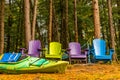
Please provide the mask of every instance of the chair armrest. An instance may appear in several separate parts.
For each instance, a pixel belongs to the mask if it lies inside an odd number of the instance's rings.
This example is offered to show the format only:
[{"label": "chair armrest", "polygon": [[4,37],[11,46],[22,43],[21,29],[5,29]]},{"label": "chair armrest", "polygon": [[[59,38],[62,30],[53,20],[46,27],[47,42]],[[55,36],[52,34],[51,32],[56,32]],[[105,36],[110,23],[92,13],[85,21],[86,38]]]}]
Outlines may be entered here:
[{"label": "chair armrest", "polygon": [[62,49],[62,53],[65,52],[63,53],[69,54],[69,51],[72,50],[68,48],[66,49]]},{"label": "chair armrest", "polygon": [[69,53],[71,49],[67,48],[68,49],[64,49],[67,54],[69,54]]},{"label": "chair armrest", "polygon": [[63,52],[64,52],[67,50],[65,49],[60,50]]},{"label": "chair armrest", "polygon": [[89,49],[88,54],[89,57],[91,55],[96,56],[95,53],[95,49]]},{"label": "chair armrest", "polygon": [[90,51],[94,51],[96,49],[90,49]]},{"label": "chair armrest", "polygon": [[89,54],[89,49],[88,49],[81,50],[81,53],[85,53],[83,54],[87,55]]},{"label": "chair armrest", "polygon": [[21,48],[19,49],[22,54],[23,54],[27,51],[29,50],[25,48]]},{"label": "chair armrest", "polygon": [[44,51],[49,50],[46,48],[41,49]]},{"label": "chair armrest", "polygon": [[44,55],[47,54],[48,54],[48,49],[47,48],[43,48],[42,50]]},{"label": "chair armrest", "polygon": [[20,48],[20,50],[28,50],[25,48]]},{"label": "chair armrest", "polygon": [[43,49],[45,48],[41,49],[38,49],[38,51],[46,51],[48,49]]},{"label": "chair armrest", "polygon": [[114,51],[114,49],[109,49],[110,56],[111,55],[113,55]]},{"label": "chair armrest", "polygon": [[40,57],[45,57],[45,53],[46,49],[44,48],[42,49],[40,48],[36,50],[40,51],[39,52]]},{"label": "chair armrest", "polygon": [[68,48],[65,50],[69,51],[72,49]]},{"label": "chair armrest", "polygon": [[60,54],[63,55],[61,54],[66,53],[66,49],[62,49]]},{"label": "chair armrest", "polygon": [[41,51],[43,50],[39,48],[39,49],[36,50]]}]

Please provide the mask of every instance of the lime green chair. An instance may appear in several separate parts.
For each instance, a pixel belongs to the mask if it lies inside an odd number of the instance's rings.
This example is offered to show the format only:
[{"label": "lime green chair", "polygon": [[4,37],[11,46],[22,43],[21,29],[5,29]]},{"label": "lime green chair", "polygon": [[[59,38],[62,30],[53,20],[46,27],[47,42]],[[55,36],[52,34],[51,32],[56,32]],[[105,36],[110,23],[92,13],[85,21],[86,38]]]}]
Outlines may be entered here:
[{"label": "lime green chair", "polygon": [[62,60],[62,56],[64,53],[64,49],[63,51],[61,43],[57,42],[50,42],[49,47],[49,48],[45,53],[45,58],[56,59],[58,59]]}]

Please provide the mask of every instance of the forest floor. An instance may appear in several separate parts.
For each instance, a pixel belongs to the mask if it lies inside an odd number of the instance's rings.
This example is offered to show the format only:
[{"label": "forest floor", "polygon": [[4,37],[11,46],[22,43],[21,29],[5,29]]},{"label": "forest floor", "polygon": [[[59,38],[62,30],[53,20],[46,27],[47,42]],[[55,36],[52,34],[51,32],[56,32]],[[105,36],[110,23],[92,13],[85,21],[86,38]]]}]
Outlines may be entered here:
[{"label": "forest floor", "polygon": [[13,74],[0,74],[0,80],[120,80],[120,64],[104,64],[98,63],[96,64],[80,64],[68,65],[66,70],[65,73],[62,74],[58,73],[44,73],[28,74],[15,74],[17,75]]}]

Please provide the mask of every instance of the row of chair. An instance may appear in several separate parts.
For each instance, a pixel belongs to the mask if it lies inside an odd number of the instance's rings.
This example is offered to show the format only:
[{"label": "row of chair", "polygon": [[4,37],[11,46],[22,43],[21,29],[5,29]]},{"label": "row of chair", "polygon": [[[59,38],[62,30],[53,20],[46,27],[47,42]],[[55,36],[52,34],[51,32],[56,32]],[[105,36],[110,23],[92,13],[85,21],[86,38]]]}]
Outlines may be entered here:
[{"label": "row of chair", "polygon": [[[112,49],[111,48],[108,52],[108,54],[106,54],[107,50],[106,48],[106,44],[105,40],[99,39],[94,39],[93,42],[92,47],[88,48],[87,48],[84,50],[81,49],[81,47],[80,43],[76,42],[70,42],[67,49],[62,49],[62,44],[58,42],[50,42],[49,47],[44,49],[42,48],[41,47],[41,42],[38,40],[34,40],[29,42],[28,54],[26,55],[28,55],[36,57],[40,57],[41,53],[40,55],[41,52],[43,57],[43,54],[45,58],[54,59],[58,59],[63,60],[65,57],[68,58],[68,59],[70,63],[73,62],[77,61],[80,62],[85,61],[86,63],[89,62],[96,62],[100,60],[105,61],[103,62],[109,61],[111,62],[112,61],[112,57],[114,50]],[[25,48],[22,48],[21,51],[24,56],[25,53]],[[92,58],[91,56],[92,54]]]}]

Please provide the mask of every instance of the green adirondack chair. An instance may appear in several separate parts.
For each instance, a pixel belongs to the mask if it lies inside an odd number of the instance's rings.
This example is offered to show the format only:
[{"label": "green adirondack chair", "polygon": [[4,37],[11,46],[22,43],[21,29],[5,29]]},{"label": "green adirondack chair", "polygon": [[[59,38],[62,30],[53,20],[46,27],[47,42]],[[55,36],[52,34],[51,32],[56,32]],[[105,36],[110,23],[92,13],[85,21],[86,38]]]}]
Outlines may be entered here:
[{"label": "green adirondack chair", "polygon": [[49,48],[45,53],[45,58],[55,59],[59,59],[62,60],[62,56],[64,53],[64,49],[63,51],[61,43],[57,42],[50,42]]}]

